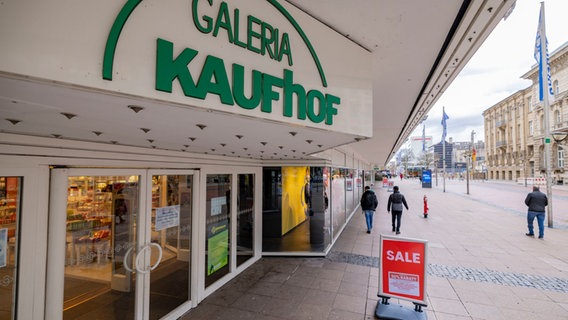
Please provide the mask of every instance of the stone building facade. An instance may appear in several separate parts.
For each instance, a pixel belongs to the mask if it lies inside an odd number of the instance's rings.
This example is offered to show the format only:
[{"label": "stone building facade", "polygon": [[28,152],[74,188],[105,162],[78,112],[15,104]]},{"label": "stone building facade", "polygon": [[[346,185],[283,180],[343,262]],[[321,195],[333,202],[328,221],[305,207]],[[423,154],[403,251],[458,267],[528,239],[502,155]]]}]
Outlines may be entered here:
[{"label": "stone building facade", "polygon": [[[512,180],[521,183],[533,183],[535,178],[546,178],[545,131],[545,115],[543,107],[543,102],[539,100],[538,89],[538,66],[536,65],[521,77],[532,81],[532,85],[511,95],[483,112],[484,120],[484,131],[486,146],[486,166],[489,179],[502,180]],[[549,104],[549,114],[551,154],[551,173],[554,184],[568,183],[568,138],[568,73],[568,41],[550,55],[551,79],[555,98]]]}]

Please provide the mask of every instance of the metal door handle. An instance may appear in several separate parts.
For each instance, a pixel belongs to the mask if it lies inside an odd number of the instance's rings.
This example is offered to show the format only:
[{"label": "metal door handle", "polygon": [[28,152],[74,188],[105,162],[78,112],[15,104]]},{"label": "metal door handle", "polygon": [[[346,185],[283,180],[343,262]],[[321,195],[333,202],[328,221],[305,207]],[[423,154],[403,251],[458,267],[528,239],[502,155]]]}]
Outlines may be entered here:
[{"label": "metal door handle", "polygon": [[124,259],[123,265],[124,267],[127,271],[132,273],[133,271],[129,266],[128,268],[127,262],[127,258],[130,253],[131,253],[134,246],[131,246],[127,251],[125,254],[123,259]]},{"label": "metal door handle", "polygon": [[[150,272],[156,268],[160,263],[162,259],[163,255],[163,251],[160,245],[156,243],[149,243],[149,244],[145,246],[140,250],[139,250],[138,254],[136,258],[136,270],[142,274],[146,274]],[[154,246],[158,248],[158,252],[159,254],[157,262],[152,266],[151,266],[145,270],[140,269],[139,266],[140,264],[138,260],[144,250],[149,249],[151,250],[151,246]]]}]

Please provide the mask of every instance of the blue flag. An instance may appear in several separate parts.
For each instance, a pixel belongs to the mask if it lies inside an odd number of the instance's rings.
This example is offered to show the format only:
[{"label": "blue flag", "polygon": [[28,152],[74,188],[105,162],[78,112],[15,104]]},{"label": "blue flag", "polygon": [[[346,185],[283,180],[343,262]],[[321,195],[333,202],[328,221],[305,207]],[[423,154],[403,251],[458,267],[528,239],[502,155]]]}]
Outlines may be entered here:
[{"label": "blue flag", "polygon": [[547,94],[549,103],[552,103],[554,99],[554,94],[551,79],[548,49],[548,42],[546,37],[545,24],[544,2],[541,2],[539,21],[535,42],[534,57],[538,64],[539,70],[538,76],[539,86],[539,97],[540,101],[544,101],[545,93]]},{"label": "blue flag", "polygon": [[443,112],[443,115],[441,123],[443,127],[442,140],[442,142],[446,140],[445,139],[447,134],[447,127],[446,120],[450,118],[448,116],[445,112],[445,109]]}]

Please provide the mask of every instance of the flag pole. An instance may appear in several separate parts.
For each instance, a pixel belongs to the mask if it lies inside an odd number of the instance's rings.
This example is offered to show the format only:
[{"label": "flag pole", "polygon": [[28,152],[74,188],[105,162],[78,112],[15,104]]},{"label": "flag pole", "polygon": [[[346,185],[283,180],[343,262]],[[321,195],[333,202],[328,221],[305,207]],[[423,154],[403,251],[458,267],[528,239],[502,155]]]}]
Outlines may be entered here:
[{"label": "flag pole", "polygon": [[446,143],[445,140],[446,134],[446,130],[445,115],[446,117],[445,111],[445,107],[443,107],[443,134],[442,138],[443,150],[442,154],[443,172],[443,192],[447,191],[446,190],[446,180],[445,182],[446,174],[446,160],[445,158],[446,154],[445,147]]},{"label": "flag pole", "polygon": [[549,83],[549,69],[547,43],[545,24],[545,13],[544,2],[541,2],[540,10],[538,36],[539,37],[537,45],[540,45],[539,66],[539,89],[542,96],[544,116],[545,135],[544,138],[545,165],[546,171],[546,184],[548,203],[547,209],[548,211],[548,219],[547,221],[548,227],[553,228],[553,222],[552,190],[551,157],[550,134],[549,103],[550,86]]}]

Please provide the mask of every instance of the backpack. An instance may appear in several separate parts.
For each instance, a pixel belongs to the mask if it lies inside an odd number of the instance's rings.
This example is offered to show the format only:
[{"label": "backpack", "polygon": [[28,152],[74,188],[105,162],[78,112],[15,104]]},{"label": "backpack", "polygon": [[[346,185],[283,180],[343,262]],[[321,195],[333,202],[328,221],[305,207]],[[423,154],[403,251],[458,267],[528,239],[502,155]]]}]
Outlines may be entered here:
[{"label": "backpack", "polygon": [[366,191],[363,195],[362,199],[361,200],[361,207],[364,208],[372,208],[374,205],[374,193],[369,191]]}]

